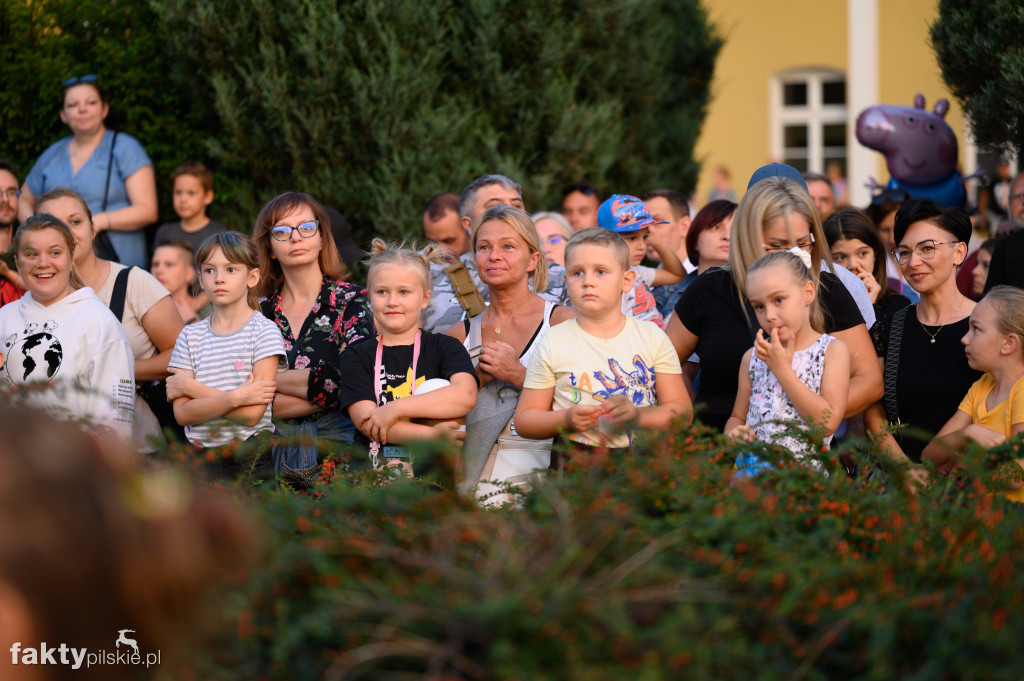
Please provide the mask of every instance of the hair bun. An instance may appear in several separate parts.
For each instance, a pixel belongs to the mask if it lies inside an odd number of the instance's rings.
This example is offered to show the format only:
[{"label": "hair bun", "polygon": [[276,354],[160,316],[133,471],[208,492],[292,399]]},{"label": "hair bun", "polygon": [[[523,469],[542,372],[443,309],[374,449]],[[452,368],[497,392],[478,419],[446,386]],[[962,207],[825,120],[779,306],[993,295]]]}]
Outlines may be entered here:
[{"label": "hair bun", "polygon": [[812,254],[798,246],[795,246],[786,251],[798,257],[803,264],[808,270],[812,270]]}]

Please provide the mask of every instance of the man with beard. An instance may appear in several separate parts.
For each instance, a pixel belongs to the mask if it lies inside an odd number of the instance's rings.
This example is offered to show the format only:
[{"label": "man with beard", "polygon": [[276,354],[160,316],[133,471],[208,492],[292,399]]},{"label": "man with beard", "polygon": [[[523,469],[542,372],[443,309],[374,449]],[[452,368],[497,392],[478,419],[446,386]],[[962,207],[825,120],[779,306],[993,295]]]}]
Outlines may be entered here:
[{"label": "man with beard", "polygon": [[0,307],[20,298],[24,293],[19,275],[11,267],[13,260],[9,255],[18,212],[19,186],[14,170],[14,165],[5,159],[0,159]]}]

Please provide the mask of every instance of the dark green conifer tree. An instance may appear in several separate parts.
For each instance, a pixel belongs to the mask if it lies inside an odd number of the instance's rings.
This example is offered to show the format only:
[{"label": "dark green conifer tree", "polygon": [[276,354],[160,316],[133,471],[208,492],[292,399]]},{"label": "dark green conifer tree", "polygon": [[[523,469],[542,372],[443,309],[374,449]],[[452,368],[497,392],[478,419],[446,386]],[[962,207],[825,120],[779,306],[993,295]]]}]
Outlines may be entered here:
[{"label": "dark green conifer tree", "polygon": [[974,137],[983,148],[1013,152],[1019,159],[1024,148],[1024,8],[1019,0],[990,0],[983,2],[968,0],[942,0],[939,5],[939,17],[931,27],[931,38],[945,82],[960,102],[971,122]]}]

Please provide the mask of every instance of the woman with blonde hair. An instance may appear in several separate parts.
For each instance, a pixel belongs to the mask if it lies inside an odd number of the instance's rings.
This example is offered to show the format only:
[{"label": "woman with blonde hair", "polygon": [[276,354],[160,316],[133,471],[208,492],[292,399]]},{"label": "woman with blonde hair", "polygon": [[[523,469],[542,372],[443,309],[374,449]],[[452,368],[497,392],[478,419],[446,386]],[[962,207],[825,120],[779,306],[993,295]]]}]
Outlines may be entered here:
[{"label": "woman with blonde hair", "polygon": [[695,404],[705,405],[698,415],[706,424],[721,429],[730,415],[736,397],[741,360],[747,349],[752,346],[758,326],[755,313],[746,299],[745,283],[749,267],[766,253],[791,250],[806,251],[810,256],[810,276],[819,295],[825,319],[824,331],[847,343],[851,356],[850,393],[845,415],[857,414],[880,397],[881,374],[864,320],[850,294],[828,265],[822,272],[822,263],[831,263],[828,247],[817,211],[807,191],[792,175],[799,176],[794,169],[790,176],[772,176],[753,182],[737,209],[732,227],[728,268],[710,270],[696,280],[682,293],[666,331],[683,361],[696,352],[701,362],[700,392],[696,394]]},{"label": "woman with blonde hair", "polygon": [[551,326],[575,317],[574,310],[542,299],[537,293],[547,286],[547,266],[537,230],[528,214],[518,208],[497,204],[484,212],[474,226],[471,239],[480,277],[489,290],[490,305],[482,314],[453,326],[447,333],[465,344],[474,362],[482,386],[476,407],[466,416],[467,436],[463,450],[464,465],[462,489],[470,489],[477,484],[499,439],[506,440],[525,377],[530,358],[539,341]]}]

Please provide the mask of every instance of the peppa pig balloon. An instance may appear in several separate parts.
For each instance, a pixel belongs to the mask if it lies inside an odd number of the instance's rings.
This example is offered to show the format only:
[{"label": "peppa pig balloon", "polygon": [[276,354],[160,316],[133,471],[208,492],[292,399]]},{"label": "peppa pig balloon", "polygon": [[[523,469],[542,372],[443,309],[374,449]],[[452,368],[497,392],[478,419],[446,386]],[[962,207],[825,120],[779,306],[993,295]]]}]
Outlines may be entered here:
[{"label": "peppa pig balloon", "polygon": [[919,93],[915,97],[913,107],[890,105],[875,105],[861,112],[857,119],[856,136],[861,144],[884,154],[891,177],[887,187],[905,189],[910,195],[930,198],[947,207],[965,207],[967,198],[962,177],[956,169],[958,154],[958,143],[955,135],[944,119],[949,107],[947,99],[939,99],[932,112],[925,110],[925,97]]}]

